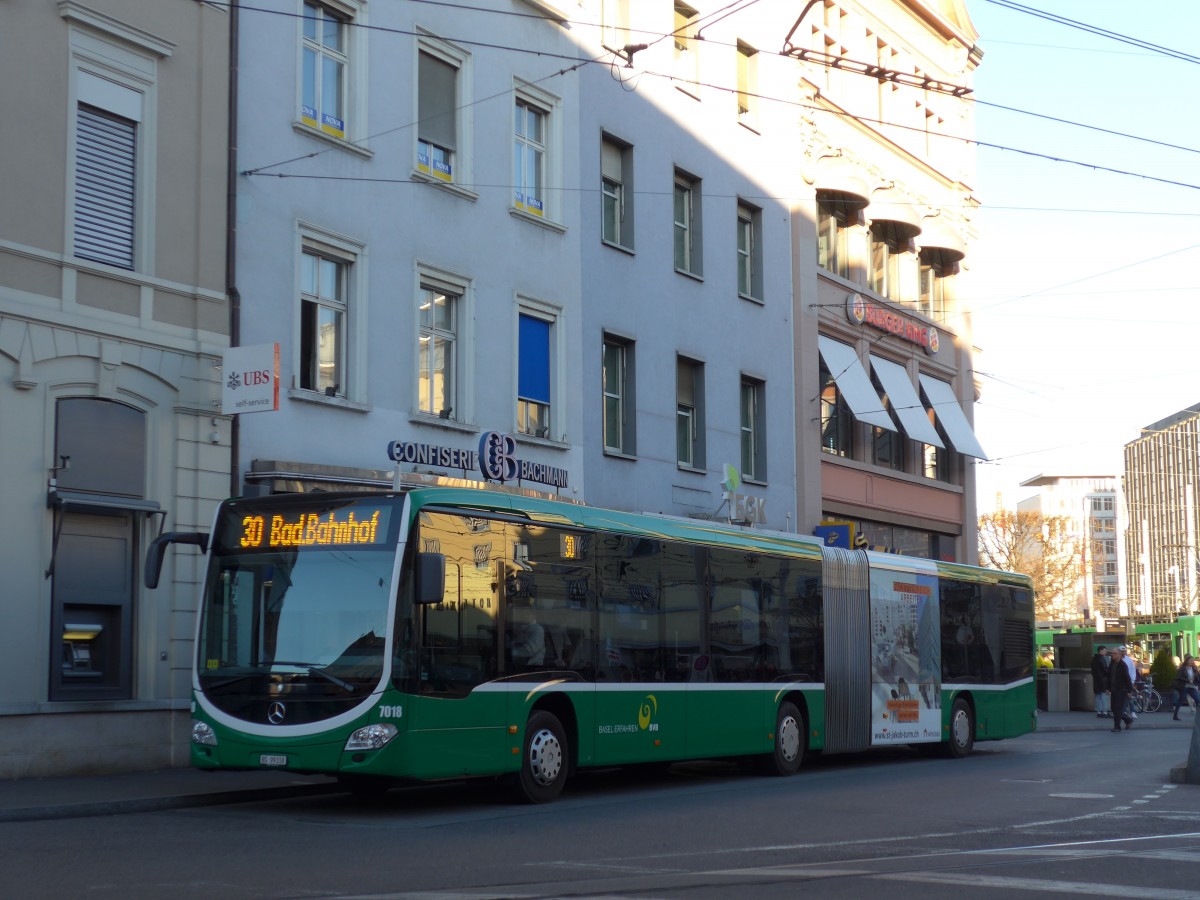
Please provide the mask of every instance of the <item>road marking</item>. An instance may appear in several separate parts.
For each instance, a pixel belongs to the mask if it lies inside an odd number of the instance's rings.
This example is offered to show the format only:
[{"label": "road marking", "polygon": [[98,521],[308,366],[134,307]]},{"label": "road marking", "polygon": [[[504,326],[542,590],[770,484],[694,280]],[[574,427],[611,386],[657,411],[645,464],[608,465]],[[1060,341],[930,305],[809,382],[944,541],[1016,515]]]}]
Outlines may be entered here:
[{"label": "road marking", "polygon": [[1115,796],[1111,794],[1095,793],[1053,793],[1048,796],[1059,798],[1076,799],[1111,799]]},{"label": "road marking", "polygon": [[1114,895],[1139,900],[1200,900],[1200,892],[1157,888],[1144,888],[1124,884],[1075,882],[946,872],[882,874],[874,877],[884,880],[977,887],[989,887],[1010,890],[1033,891],[1096,896]]}]

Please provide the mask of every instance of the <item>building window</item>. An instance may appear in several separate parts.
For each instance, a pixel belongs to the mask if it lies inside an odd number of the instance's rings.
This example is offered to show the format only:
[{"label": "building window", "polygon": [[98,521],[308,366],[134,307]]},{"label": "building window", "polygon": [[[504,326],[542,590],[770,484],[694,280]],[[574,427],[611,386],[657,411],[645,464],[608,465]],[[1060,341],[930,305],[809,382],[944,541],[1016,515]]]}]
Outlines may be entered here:
[{"label": "building window", "polygon": [[676,170],[674,186],[674,264],[677,271],[695,275],[702,275],[700,196],[700,182]]},{"label": "building window", "polygon": [[445,419],[451,418],[457,403],[457,344],[460,295],[438,286],[422,282],[419,297],[418,410]]},{"label": "building window", "polygon": [[762,283],[763,273],[761,240],[762,218],[761,210],[743,202],[739,202],[737,212],[737,262],[738,292],[740,296],[755,299],[762,299]]},{"label": "building window", "polygon": [[756,130],[758,122],[758,59],[757,50],[742,41],[737,41],[737,119],[739,123]]},{"label": "building window", "polygon": [[523,310],[518,316],[518,356],[517,429],[519,433],[544,438],[551,438],[551,423],[554,351],[554,318],[533,310]]},{"label": "building window", "polygon": [[759,380],[743,376],[741,382],[740,399],[741,465],[742,477],[757,481],[766,481],[765,406],[765,383]]},{"label": "building window", "polygon": [[902,472],[904,466],[903,447],[903,436],[897,431],[872,425],[872,460],[875,465]]},{"label": "building window", "polygon": [[936,251],[922,250],[919,259],[919,294],[918,307],[921,312],[936,322],[945,322],[948,312],[950,293],[949,288],[958,269],[958,264],[945,262],[943,255]]},{"label": "building window", "polygon": [[605,337],[603,344],[602,378],[604,402],[603,425],[605,450],[625,454],[635,453],[634,434],[634,415],[633,388],[634,348],[632,343],[611,337]]},{"label": "building window", "polygon": [[449,184],[465,180],[467,141],[464,133],[467,126],[467,111],[470,107],[470,83],[465,71],[470,57],[454,45],[423,35],[418,41],[417,99],[418,118],[417,129],[416,172]]},{"label": "building window", "polygon": [[159,60],[170,55],[172,45],[97,12],[86,4],[59,2],[58,11],[69,27],[70,88],[75,107],[69,111],[71,131],[65,168],[70,200],[63,237],[67,255],[128,270],[144,270],[152,274],[155,260],[152,251],[156,225],[157,105]]},{"label": "building window", "polygon": [[902,224],[890,221],[883,220],[872,223],[870,231],[870,270],[869,287],[879,295],[897,302],[912,298],[906,283],[914,257],[910,252],[913,247],[911,238],[907,237]]},{"label": "building window", "polygon": [[823,359],[820,363],[819,374],[821,388],[820,395],[821,448],[823,452],[843,457],[852,457],[854,420],[848,405],[839,389],[833,376]]},{"label": "building window", "polygon": [[[945,482],[950,481],[950,460],[952,451],[947,448],[951,445],[942,438],[947,447],[939,449],[936,445],[921,443],[922,453],[922,471],[925,477]],[[937,431],[937,419],[933,409],[927,409],[926,412],[932,427]]]},{"label": "building window", "polygon": [[819,199],[817,205],[817,246],[819,267],[847,279],[852,279],[852,256],[853,238],[858,233],[856,227],[861,221],[861,212],[842,200]]},{"label": "building window", "polygon": [[704,432],[704,399],[703,364],[681,357],[677,357],[677,460],[679,465],[687,468],[702,469],[706,467]]},{"label": "building window", "polygon": [[513,205],[515,210],[540,218],[557,219],[556,163],[558,142],[555,130],[558,126],[555,111],[560,101],[558,97],[530,84],[518,81],[515,85],[516,100],[514,106]]},{"label": "building window", "polygon": [[345,261],[307,248],[301,254],[300,353],[299,386],[302,390],[315,391],[330,397],[345,397],[347,393],[346,366],[347,273],[348,265]]},{"label": "building window", "polygon": [[349,19],[320,4],[305,2],[303,13],[301,100],[301,123],[343,140],[346,136],[346,114],[349,87],[348,70],[349,65],[348,44]]},{"label": "building window", "polygon": [[699,41],[696,34],[699,23],[699,15],[697,11],[684,3],[676,2],[674,6],[673,52],[674,72],[677,87],[698,99],[699,65]]},{"label": "building window", "polygon": [[522,99],[518,99],[515,104],[514,191],[514,204],[516,208],[540,217],[545,215],[546,111]]},{"label": "building window", "polygon": [[76,257],[128,269],[135,268],[136,213],[137,209],[137,122],[80,102],[77,109],[74,244]]},{"label": "building window", "polygon": [[[899,431],[875,425],[872,428],[872,462],[878,466],[903,472],[905,464],[904,451],[905,435]],[[876,375],[872,373],[871,384],[881,399],[885,414],[895,423],[896,417],[891,399],[883,388]]]},{"label": "building window", "polygon": [[604,242],[630,249],[634,247],[634,225],[633,208],[634,202],[632,148],[605,135],[601,142],[602,210],[601,236]]}]

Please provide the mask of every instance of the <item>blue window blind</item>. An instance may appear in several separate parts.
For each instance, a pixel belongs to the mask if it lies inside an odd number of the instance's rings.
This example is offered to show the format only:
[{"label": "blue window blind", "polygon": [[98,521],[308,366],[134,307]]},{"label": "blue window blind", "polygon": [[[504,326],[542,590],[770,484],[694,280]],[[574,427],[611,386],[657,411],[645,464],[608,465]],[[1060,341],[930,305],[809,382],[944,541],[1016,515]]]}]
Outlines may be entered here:
[{"label": "blue window blind", "polygon": [[550,405],[550,322],[525,315],[519,315],[519,341],[518,394],[520,398]]}]

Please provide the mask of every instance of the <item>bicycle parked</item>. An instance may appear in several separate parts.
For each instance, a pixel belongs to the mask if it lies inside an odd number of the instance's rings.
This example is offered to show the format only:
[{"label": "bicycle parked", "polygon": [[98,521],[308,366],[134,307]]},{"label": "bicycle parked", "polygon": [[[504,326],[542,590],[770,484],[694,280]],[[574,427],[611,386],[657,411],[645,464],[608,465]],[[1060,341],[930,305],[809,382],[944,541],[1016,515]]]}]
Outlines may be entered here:
[{"label": "bicycle parked", "polygon": [[1139,713],[1145,712],[1150,713],[1156,712],[1162,706],[1162,697],[1150,682],[1139,681],[1130,695],[1131,702],[1135,711]]}]

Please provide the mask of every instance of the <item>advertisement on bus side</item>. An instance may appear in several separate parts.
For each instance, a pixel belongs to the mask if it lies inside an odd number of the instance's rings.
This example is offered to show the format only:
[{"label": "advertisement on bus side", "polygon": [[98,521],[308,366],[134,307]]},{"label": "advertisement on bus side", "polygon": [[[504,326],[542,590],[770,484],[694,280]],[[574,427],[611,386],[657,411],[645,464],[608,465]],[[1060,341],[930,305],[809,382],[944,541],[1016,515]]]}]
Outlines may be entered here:
[{"label": "advertisement on bus side", "polygon": [[941,718],[940,608],[936,568],[931,561],[905,559],[906,572],[872,566],[870,578],[872,705],[872,746],[937,741],[941,736]]}]

